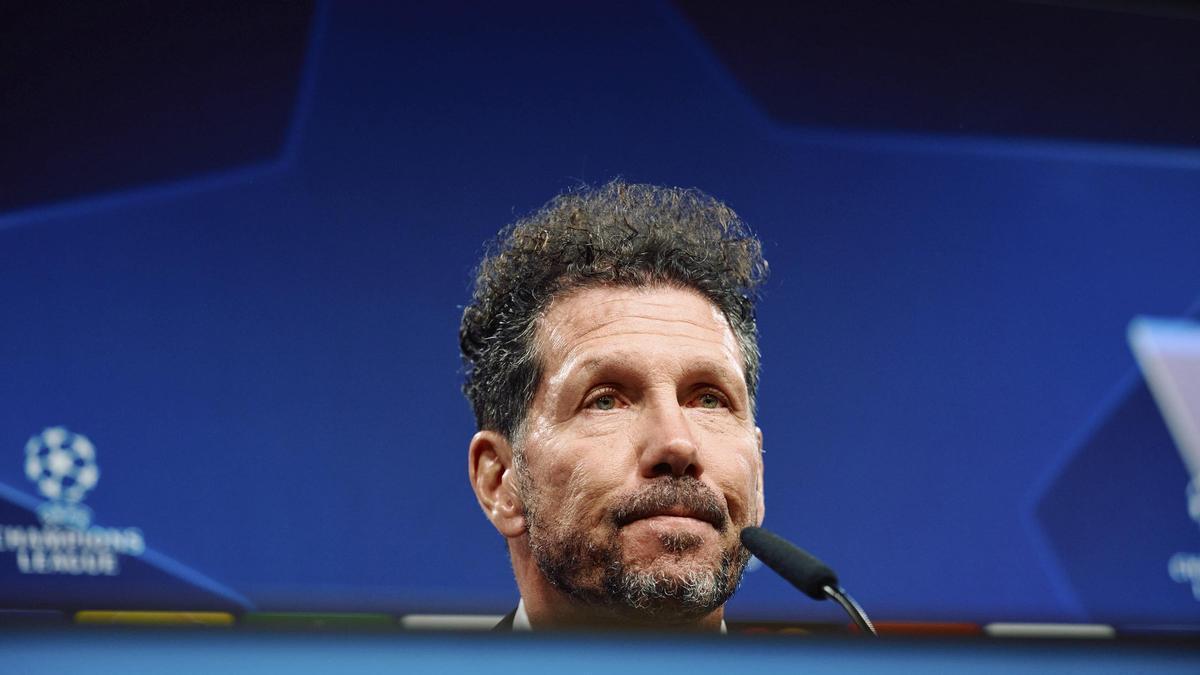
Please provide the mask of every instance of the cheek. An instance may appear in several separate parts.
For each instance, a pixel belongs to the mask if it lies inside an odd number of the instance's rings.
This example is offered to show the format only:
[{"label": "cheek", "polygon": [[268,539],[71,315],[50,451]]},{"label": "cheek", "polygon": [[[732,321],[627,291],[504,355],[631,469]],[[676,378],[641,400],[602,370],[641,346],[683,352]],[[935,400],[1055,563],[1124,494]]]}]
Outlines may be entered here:
[{"label": "cheek", "polygon": [[[607,523],[607,509],[622,482],[613,467],[586,457],[573,461],[566,461],[565,457],[560,461],[553,461],[545,463],[545,470],[535,477],[542,499],[541,508],[552,514],[552,518],[560,523],[583,526]],[[567,457],[573,453],[562,453]],[[574,456],[579,457],[579,449]]]},{"label": "cheek", "polygon": [[729,508],[730,515],[734,522],[741,525],[753,524],[757,518],[758,475],[756,459],[744,453],[738,453],[720,465],[721,487]]}]

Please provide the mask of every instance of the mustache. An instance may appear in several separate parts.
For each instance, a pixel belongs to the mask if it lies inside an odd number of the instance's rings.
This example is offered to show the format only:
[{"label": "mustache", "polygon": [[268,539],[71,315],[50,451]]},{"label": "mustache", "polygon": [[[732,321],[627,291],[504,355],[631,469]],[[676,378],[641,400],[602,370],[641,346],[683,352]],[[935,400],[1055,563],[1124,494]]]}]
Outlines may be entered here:
[{"label": "mustache", "polygon": [[729,520],[721,500],[712,489],[698,479],[687,476],[660,479],[637,491],[621,498],[611,510],[611,519],[614,525],[619,528],[637,520],[658,515],[682,515],[706,521],[721,533],[729,527]]}]

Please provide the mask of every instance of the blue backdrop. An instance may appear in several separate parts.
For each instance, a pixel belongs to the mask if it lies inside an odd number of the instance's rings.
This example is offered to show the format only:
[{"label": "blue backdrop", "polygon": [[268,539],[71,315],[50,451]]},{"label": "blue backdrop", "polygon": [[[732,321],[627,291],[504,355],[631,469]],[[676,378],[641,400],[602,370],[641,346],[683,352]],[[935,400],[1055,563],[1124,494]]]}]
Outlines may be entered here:
[{"label": "blue backdrop", "polygon": [[[767,524],[826,559],[876,619],[1196,621],[1200,604],[1166,572],[1170,552],[1200,549],[1200,533],[1186,515],[1186,472],[1136,374],[1124,332],[1134,315],[1184,316],[1200,293],[1200,154],[1186,146],[1038,135],[790,122],[766,109],[679,5],[649,3],[429,9],[337,2],[292,8],[286,27],[260,16],[219,39],[201,39],[221,27],[194,21],[183,47],[131,54],[88,87],[51,86],[78,64],[133,48],[113,24],[94,24],[84,37],[97,51],[57,62],[7,105],[23,163],[7,160],[0,190],[0,481],[9,509],[0,525],[33,524],[43,497],[25,475],[25,443],[44,429],[61,425],[92,440],[101,477],[85,498],[96,526],[140,529],[147,550],[86,603],[170,606],[182,602],[137,566],[152,567],[239,605],[266,608],[507,611],[517,599],[503,542],[479,512],[466,479],[466,449],[474,424],[462,395],[456,328],[482,244],[502,226],[569,186],[612,178],[699,187],[727,201],[760,233],[772,271],[759,312],[764,365],[759,421],[766,438]],[[735,617],[837,619],[836,608],[804,601],[766,570],[751,571],[729,611]],[[22,572],[10,541],[1,558],[4,603],[23,607],[80,575]],[[1095,578],[1097,566],[1131,575],[1127,583]],[[803,109],[806,89],[774,91]],[[1120,410],[1132,432],[1105,435]],[[857,103],[904,111],[903,99]]]}]

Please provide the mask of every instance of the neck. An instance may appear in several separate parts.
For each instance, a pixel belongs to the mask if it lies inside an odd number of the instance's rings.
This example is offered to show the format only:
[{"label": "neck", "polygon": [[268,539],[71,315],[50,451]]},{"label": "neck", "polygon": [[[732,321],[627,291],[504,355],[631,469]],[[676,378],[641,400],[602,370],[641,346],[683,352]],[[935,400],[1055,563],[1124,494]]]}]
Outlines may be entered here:
[{"label": "neck", "polygon": [[659,615],[649,615],[624,606],[598,606],[575,599],[551,585],[540,571],[527,548],[512,546],[512,561],[517,583],[531,627],[536,630],[646,630],[664,632],[721,632],[723,623],[723,605],[705,615],[680,617]]}]

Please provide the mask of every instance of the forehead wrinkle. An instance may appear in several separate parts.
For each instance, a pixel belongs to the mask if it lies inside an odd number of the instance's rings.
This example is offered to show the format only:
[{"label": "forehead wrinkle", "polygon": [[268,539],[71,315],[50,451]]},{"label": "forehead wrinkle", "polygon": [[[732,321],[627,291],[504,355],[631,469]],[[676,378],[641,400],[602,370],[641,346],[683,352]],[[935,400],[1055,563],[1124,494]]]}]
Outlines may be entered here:
[{"label": "forehead wrinkle", "polygon": [[[645,352],[622,348],[610,353],[602,354],[569,354],[559,372],[552,378],[555,384],[568,380],[582,373],[604,369],[616,364],[641,370],[636,364],[638,357],[643,356]],[[670,360],[671,370],[682,373],[700,371],[708,372],[719,379],[727,381],[731,384],[742,382],[741,364],[736,355],[723,344],[721,349],[730,360],[714,360],[701,355],[683,355],[673,356]],[[709,341],[704,341],[704,345],[711,345]]]},{"label": "forehead wrinkle", "polygon": [[[551,344],[570,344],[563,356],[563,362],[570,360],[571,356],[581,346],[594,340],[620,336],[645,335],[685,339],[706,344],[719,344],[723,350],[736,357],[732,345],[727,325],[713,326],[701,322],[680,318],[665,318],[643,315],[623,315],[599,323],[576,335],[565,335],[565,321],[549,328],[546,341]],[[639,330],[618,330],[597,335],[593,334],[615,324],[633,318],[666,324],[665,329],[673,324],[684,324],[669,332],[643,329]],[[691,326],[703,331],[704,335],[691,334],[682,326]]]},{"label": "forehead wrinkle", "polygon": [[[621,333],[600,335],[584,338],[579,340],[568,350],[568,354],[575,352],[582,346],[588,343],[618,336],[631,336],[640,335],[669,337],[673,339],[677,338],[701,343],[705,345],[719,345],[723,350],[727,350],[724,341],[715,341],[707,337],[694,336],[681,333],[673,334],[666,334],[655,331],[622,331]],[[641,352],[637,350],[631,350],[634,355]]]},{"label": "forehead wrinkle", "polygon": [[[579,312],[617,303],[634,303],[654,307],[679,308],[679,301],[659,299],[658,291],[675,292],[686,295],[707,305],[717,323],[728,325],[727,318],[713,300],[694,288],[677,286],[668,284],[657,284],[646,287],[622,286],[596,286],[573,290],[554,297],[546,308],[543,317],[561,309],[568,312],[568,316],[573,316]],[[576,309],[568,308],[574,300],[586,295],[599,295],[597,299],[589,301],[586,306]]]},{"label": "forehead wrinkle", "polygon": [[[622,315],[601,321],[577,336],[576,339],[581,338],[616,323],[630,319],[638,319],[669,324],[684,324],[692,326],[704,331],[717,334],[721,333],[725,325],[715,326],[685,318],[675,318],[641,314],[622,314]],[[646,331],[640,331],[636,334],[641,334]],[[671,306],[664,303],[664,307]]]},{"label": "forehead wrinkle", "polygon": [[[678,290],[705,304],[712,322],[679,317],[666,318],[652,315],[618,313],[615,317],[611,314],[578,335],[570,335],[571,323],[587,323],[587,312],[594,312],[598,306],[633,303],[634,305],[680,309],[679,301],[659,300],[653,293],[639,293],[632,299],[628,296],[612,297],[602,293],[595,301],[580,307],[574,307],[572,302],[596,289],[588,289],[556,298],[539,316],[535,327],[534,342],[543,366],[557,365],[552,371],[545,371],[535,392],[535,399],[540,399],[543,393],[557,388],[580,368],[572,363],[580,359],[578,352],[585,344],[594,340],[621,335],[656,335],[665,337],[682,338],[708,345],[717,344],[736,367],[734,373],[741,378],[745,377],[740,345],[725,314],[706,297],[689,289],[665,288],[669,291]],[[702,337],[681,332],[662,333],[653,331],[617,331],[600,335],[590,335],[604,328],[630,318],[694,327],[710,335]],[[547,363],[556,349],[565,347],[557,364]]]},{"label": "forehead wrinkle", "polygon": [[[603,365],[604,359],[598,357],[586,358],[580,366],[575,363],[581,359],[580,351],[585,350],[590,343],[619,336],[645,335],[666,337],[684,340],[706,346],[715,346],[741,370],[740,349],[728,330],[712,330],[716,335],[697,336],[682,332],[663,333],[655,331],[633,330],[595,335],[574,340],[563,354],[559,367],[550,379],[558,381],[575,372],[589,368],[593,369]],[[640,350],[619,349],[617,354],[607,358],[611,360],[630,359],[644,354]],[[683,322],[694,326],[694,322]]]},{"label": "forehead wrinkle", "polygon": [[[643,289],[631,288],[629,290],[634,291],[637,301],[657,306],[673,306],[673,303],[655,300],[652,292],[656,287]],[[600,300],[595,303],[596,305],[609,304],[616,302],[624,302],[630,299],[627,297],[608,297],[610,298]],[[695,294],[699,297],[704,298],[698,294]],[[605,287],[596,287],[600,289]]]}]

